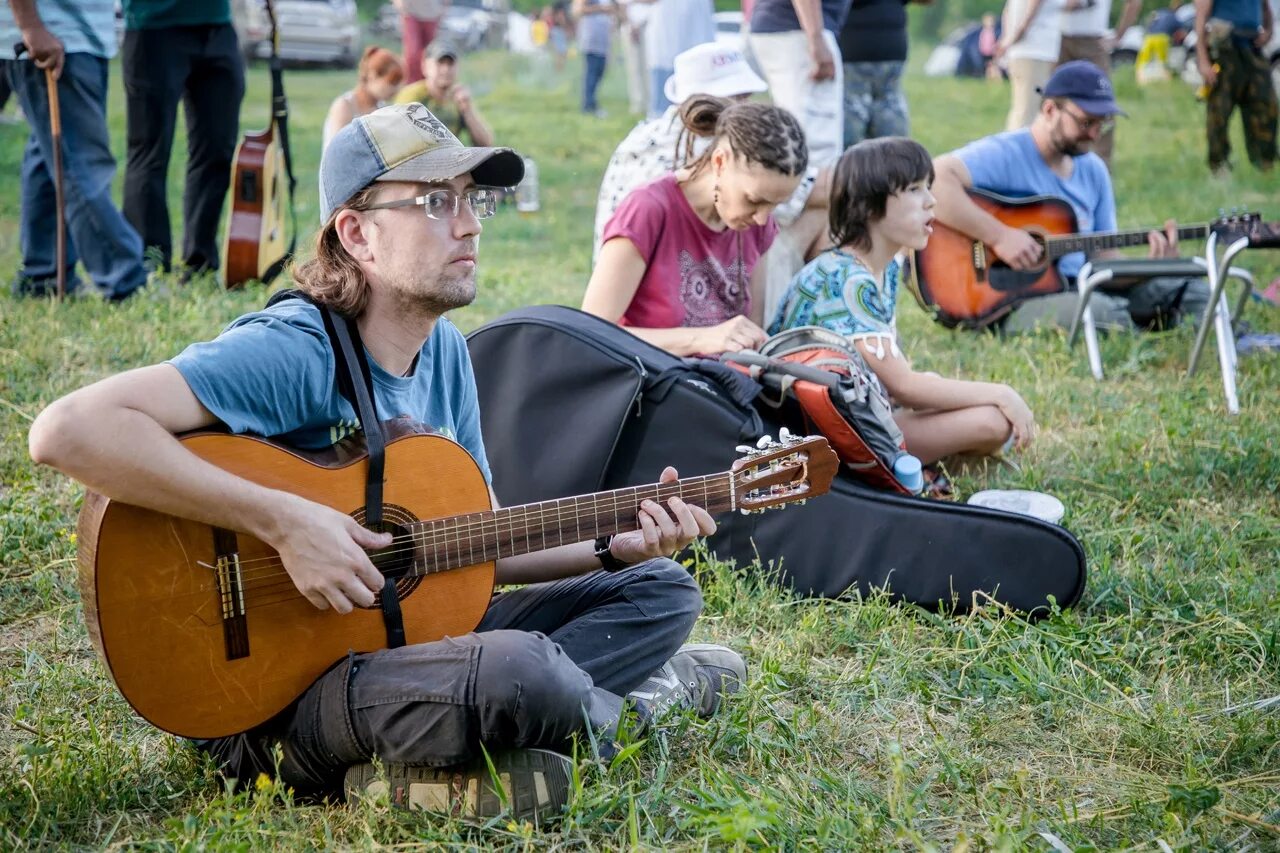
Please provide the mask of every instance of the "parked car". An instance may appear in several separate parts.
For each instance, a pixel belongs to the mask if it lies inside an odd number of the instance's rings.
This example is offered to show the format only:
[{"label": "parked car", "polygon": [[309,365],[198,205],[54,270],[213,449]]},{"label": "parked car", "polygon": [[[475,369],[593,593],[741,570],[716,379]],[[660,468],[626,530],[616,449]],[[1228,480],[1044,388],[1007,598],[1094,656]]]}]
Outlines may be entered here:
[{"label": "parked car", "polygon": [[441,22],[441,29],[452,36],[464,50],[489,49],[503,48],[506,43],[510,0],[452,0]]},{"label": "parked car", "polygon": [[[343,67],[354,67],[358,62],[362,48],[362,38],[355,0],[276,0],[273,4],[279,33],[279,55],[287,62],[333,63]],[[270,24],[263,0],[232,0],[233,19],[246,60],[269,57],[271,52],[271,37]]]}]

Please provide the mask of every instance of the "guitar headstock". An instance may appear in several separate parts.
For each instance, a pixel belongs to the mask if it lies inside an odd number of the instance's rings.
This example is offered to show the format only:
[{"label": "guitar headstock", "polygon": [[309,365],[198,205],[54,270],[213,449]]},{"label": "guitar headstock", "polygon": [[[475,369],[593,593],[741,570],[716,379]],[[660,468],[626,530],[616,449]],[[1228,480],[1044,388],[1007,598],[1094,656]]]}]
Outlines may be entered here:
[{"label": "guitar headstock", "polygon": [[1218,235],[1219,240],[1225,243],[1231,243],[1242,237],[1248,237],[1250,248],[1280,248],[1280,222],[1264,222],[1258,212],[1234,212],[1220,217],[1210,224],[1210,230]]},{"label": "guitar headstock", "polygon": [[738,508],[745,513],[756,512],[826,493],[839,466],[839,460],[824,436],[793,437],[783,428],[777,442],[765,435],[755,447],[744,446],[737,448],[745,455],[735,462],[731,471]]}]

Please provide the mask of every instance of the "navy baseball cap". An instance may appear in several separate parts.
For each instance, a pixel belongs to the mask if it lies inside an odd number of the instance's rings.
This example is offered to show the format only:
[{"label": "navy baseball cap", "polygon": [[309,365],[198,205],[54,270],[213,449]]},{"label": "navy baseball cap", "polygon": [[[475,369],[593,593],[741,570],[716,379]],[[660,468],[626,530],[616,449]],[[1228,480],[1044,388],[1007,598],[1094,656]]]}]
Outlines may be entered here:
[{"label": "navy baseball cap", "polygon": [[1059,65],[1046,84],[1037,91],[1046,98],[1067,98],[1087,113],[1094,116],[1127,115],[1116,102],[1112,85],[1107,75],[1096,65],[1086,60],[1074,60]]},{"label": "navy baseball cap", "polygon": [[451,179],[469,172],[479,186],[514,187],[522,181],[524,172],[523,159],[510,148],[466,147],[433,115],[419,102],[384,107],[355,119],[336,133],[323,153],[319,173],[321,221],[326,223],[330,216],[362,189],[376,181],[430,182]]}]

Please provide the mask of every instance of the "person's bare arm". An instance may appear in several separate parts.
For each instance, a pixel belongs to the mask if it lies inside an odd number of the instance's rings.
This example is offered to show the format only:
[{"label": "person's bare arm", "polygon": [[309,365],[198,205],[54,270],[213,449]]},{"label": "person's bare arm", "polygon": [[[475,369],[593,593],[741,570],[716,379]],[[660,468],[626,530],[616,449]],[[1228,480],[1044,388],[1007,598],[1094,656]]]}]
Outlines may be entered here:
[{"label": "person's bare arm", "polygon": [[455,89],[453,96],[462,118],[472,138],[472,145],[479,147],[489,147],[494,145],[495,139],[494,133],[475,105],[469,90],[466,86],[460,86]]},{"label": "person's bare arm", "polygon": [[1120,17],[1114,29],[1113,45],[1121,40],[1129,28],[1135,24],[1141,12],[1142,6],[1142,0],[1125,0]]},{"label": "person's bare arm", "polygon": [[749,280],[749,284],[751,296],[751,306],[749,318],[751,322],[762,329],[769,318],[764,316],[765,301],[767,289],[767,266],[762,257],[756,264],[751,273]]},{"label": "person's bare arm", "polygon": [[1272,9],[1268,0],[1259,0],[1261,7],[1261,19],[1262,25],[1257,37],[1255,39],[1255,45],[1260,48],[1265,47],[1270,40],[1274,29],[1274,18]]},{"label": "person's bare arm", "polygon": [[343,128],[353,120],[354,113],[353,109],[347,98],[339,96],[332,102],[323,127],[322,138],[327,142]]},{"label": "person's bare arm", "polygon": [[[9,0],[15,24],[19,30],[24,44],[37,67],[41,69],[52,69],[55,80],[60,79],[65,59],[64,44],[46,28],[36,9],[36,0]],[[5,51],[12,49],[12,45],[3,45]]]},{"label": "person's bare arm", "polygon": [[119,374],[72,393],[50,404],[35,420],[29,434],[29,452],[35,463],[51,466],[112,499],[255,536],[277,550],[296,586],[315,606],[349,613],[354,604],[371,605],[383,579],[362,549],[386,546],[390,537],[368,531],[345,514],[288,493],[260,486],[223,470],[187,451],[173,435],[216,424],[214,416],[201,404],[175,366],[160,364]]},{"label": "person's bare arm", "polygon": [[1010,47],[1018,43],[1025,35],[1030,26],[1031,22],[1035,19],[1043,0],[1029,0],[1026,13],[1020,22],[1012,22],[1013,31],[1010,38],[1002,40],[1006,48]]},{"label": "person's bare arm", "polygon": [[824,23],[821,5],[821,0],[791,0],[802,30],[807,37],[809,54],[813,66],[810,73],[811,78],[819,81],[835,78],[835,60],[824,38]]},{"label": "person's bare arm", "polygon": [[[632,302],[646,270],[645,261],[633,243],[625,237],[614,237],[603,244],[594,270],[583,299],[582,310],[617,324]],[[627,327],[630,332],[654,345],[680,356],[716,353],[754,348],[763,342],[767,337],[758,324],[746,317],[740,316],[711,327],[657,328]]]},{"label": "person's bare arm", "polygon": [[1013,427],[1016,446],[1025,447],[1031,440],[1034,429],[1034,419],[1029,408],[1015,390],[1005,384],[945,378],[933,373],[915,371],[903,354],[895,354],[886,347],[882,358],[877,354],[878,346],[869,340],[856,340],[855,345],[895,403],[919,410],[947,411],[984,405],[996,406]]},{"label": "person's bare arm", "polygon": [[[1207,22],[1212,9],[1213,0],[1194,0],[1195,10],[1195,17],[1194,28],[1196,35],[1196,44],[1195,48],[1198,69],[1206,87],[1212,88],[1216,84],[1217,74],[1209,55],[1208,44]],[[1264,6],[1268,5],[1265,0],[1261,0]]]},{"label": "person's bare arm", "polygon": [[1040,246],[1027,232],[1006,225],[976,204],[966,192],[972,185],[971,175],[962,160],[950,153],[935,159],[935,178],[932,189],[937,202],[935,213],[938,220],[949,227],[991,246],[999,257],[1015,269],[1024,269],[1034,266],[1039,260],[1042,251]]},{"label": "person's bare arm", "polygon": [[[705,509],[685,502],[678,498],[671,498],[665,506],[649,499],[643,503],[637,515],[639,529],[614,535],[610,543],[610,553],[626,565],[636,564],[656,557],[667,556],[683,548],[699,536],[712,535],[716,529],[715,523]],[[594,541],[585,541],[540,551],[498,559],[496,566],[495,580],[501,584],[535,583],[582,574],[600,569],[602,562],[595,556]],[[660,483],[674,482],[679,478],[675,468],[667,467],[660,476]],[[498,506],[497,497],[490,492],[493,505]]]}]

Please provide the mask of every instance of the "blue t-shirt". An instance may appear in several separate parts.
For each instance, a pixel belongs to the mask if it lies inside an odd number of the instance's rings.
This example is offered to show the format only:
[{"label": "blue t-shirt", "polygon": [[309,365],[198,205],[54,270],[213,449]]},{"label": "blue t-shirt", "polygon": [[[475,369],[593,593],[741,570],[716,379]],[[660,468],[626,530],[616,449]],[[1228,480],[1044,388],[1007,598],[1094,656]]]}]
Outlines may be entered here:
[{"label": "blue t-shirt", "polygon": [[[111,59],[117,51],[113,0],[36,0],[35,9],[46,29],[62,42],[66,53],[83,53],[102,58]],[[23,40],[7,3],[0,3],[0,59],[14,59],[14,44]],[[30,54],[24,54],[24,61],[30,61]]]},{"label": "blue t-shirt", "polygon": [[1237,30],[1252,32],[1258,29],[1261,25],[1261,3],[1267,0],[1213,0],[1209,17],[1222,19],[1231,22]]},{"label": "blue t-shirt", "polygon": [[[802,29],[791,0],[757,0],[752,12],[750,23],[750,32],[763,34],[793,31]],[[836,34],[841,31],[852,0],[821,0],[824,29]]]},{"label": "blue t-shirt", "polygon": [[[361,428],[355,408],[338,392],[335,359],[318,308],[296,298],[236,319],[213,341],[193,344],[169,361],[183,376],[200,402],[234,433],[250,433],[273,438],[300,449],[317,449],[330,446]],[[369,357],[375,407],[383,421],[403,415],[434,428],[465,447],[490,483],[492,478],[481,438],[477,391],[465,339],[451,322],[441,317],[422,348],[410,376],[392,376]]]},{"label": "blue t-shirt", "polygon": [[[1061,198],[1069,202],[1075,213],[1080,233],[1111,232],[1117,229],[1115,203],[1110,177],[1104,162],[1093,151],[1073,158],[1074,165],[1070,178],[1061,178],[1048,167],[1036,146],[1030,130],[1026,128],[998,134],[974,141],[954,153],[968,169],[975,188],[1014,198],[1044,195]],[[1072,283],[1084,262],[1083,252],[1062,256],[1058,263],[1059,272]]]},{"label": "blue t-shirt", "polygon": [[817,326],[833,331],[854,341],[862,339],[875,343],[874,352],[883,359],[886,350],[897,354],[895,310],[900,280],[900,265],[896,259],[890,262],[885,271],[883,286],[877,281],[869,269],[849,253],[838,247],[822,253],[798,272],[781,298],[777,312],[768,329],[770,335],[801,326]]}]

